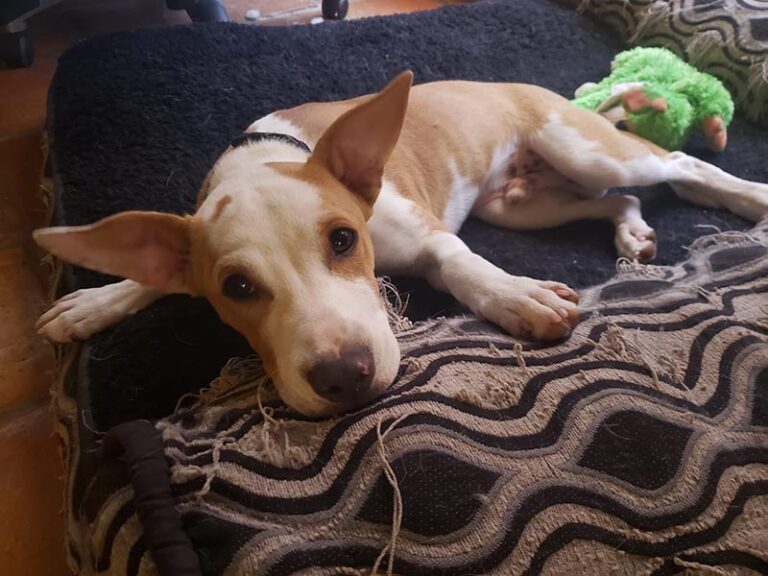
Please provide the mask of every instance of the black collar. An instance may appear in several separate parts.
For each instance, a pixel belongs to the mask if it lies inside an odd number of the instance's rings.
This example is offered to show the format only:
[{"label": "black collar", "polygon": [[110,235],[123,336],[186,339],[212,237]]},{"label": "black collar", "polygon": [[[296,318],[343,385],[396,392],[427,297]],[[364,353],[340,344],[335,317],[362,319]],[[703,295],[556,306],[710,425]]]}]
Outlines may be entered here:
[{"label": "black collar", "polygon": [[233,138],[230,144],[234,149],[245,144],[259,142],[265,140],[281,141],[295,146],[309,153],[311,150],[307,144],[300,140],[290,135],[279,133],[257,132],[246,132]]}]

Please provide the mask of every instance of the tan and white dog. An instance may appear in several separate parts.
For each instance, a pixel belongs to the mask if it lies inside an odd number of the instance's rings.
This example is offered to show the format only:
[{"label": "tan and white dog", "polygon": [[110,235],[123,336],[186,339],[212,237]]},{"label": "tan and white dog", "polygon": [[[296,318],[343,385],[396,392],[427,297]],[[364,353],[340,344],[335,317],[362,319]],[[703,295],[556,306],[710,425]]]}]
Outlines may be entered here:
[{"label": "tan and white dog", "polygon": [[668,182],[681,197],[704,206],[722,206],[754,221],[768,214],[768,185],[745,181],[681,152],[670,153],[620,131],[599,115],[575,107],[558,95],[536,86],[445,81],[411,87],[412,74],[406,71],[378,94],[339,102],[307,104],[268,115],[247,130],[259,137],[226,149],[205,180],[193,217],[141,211],[122,213],[88,226],[48,228],[35,232],[36,241],[61,259],[129,280],[98,288],[81,290],[59,300],[38,322],[39,331],[54,342],[84,339],[172,292],[207,297],[223,321],[242,333],[263,360],[283,400],[302,414],[326,415],[352,408],[382,393],[397,376],[400,355],[373,272],[419,275],[514,335],[549,340],[564,338],[578,320],[577,294],[564,284],[512,276],[471,252],[455,233],[470,214],[497,225],[517,229],[543,229],[579,219],[608,219],[616,225],[615,245],[620,256],[643,261],[654,257],[655,235],[642,218],[637,197],[603,195],[607,188]]}]

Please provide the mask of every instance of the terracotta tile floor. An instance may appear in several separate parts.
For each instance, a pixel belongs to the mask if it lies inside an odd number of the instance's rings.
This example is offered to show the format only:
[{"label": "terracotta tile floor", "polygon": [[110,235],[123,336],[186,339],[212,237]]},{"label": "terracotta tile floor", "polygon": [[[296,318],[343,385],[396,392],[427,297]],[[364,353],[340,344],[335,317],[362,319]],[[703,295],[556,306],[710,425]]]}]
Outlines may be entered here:
[{"label": "terracotta tile floor", "polygon": [[[30,231],[46,222],[47,208],[37,190],[43,158],[41,140],[47,90],[58,56],[73,43],[93,35],[119,30],[188,22],[185,13],[166,11],[163,0],[66,0],[29,20],[36,57],[32,67],[16,70],[0,70],[0,327],[0,439],[0,556],[3,560],[2,574],[12,576],[57,576],[69,573],[64,562],[63,523],[60,513],[62,488],[60,477],[62,473],[48,407],[48,390],[55,369],[51,347],[34,334],[33,323],[45,304],[47,275],[31,242]],[[248,9],[259,9],[262,24],[305,23],[320,14],[320,0],[224,0],[232,20],[243,20]],[[463,0],[351,0],[349,18],[429,9]]]}]

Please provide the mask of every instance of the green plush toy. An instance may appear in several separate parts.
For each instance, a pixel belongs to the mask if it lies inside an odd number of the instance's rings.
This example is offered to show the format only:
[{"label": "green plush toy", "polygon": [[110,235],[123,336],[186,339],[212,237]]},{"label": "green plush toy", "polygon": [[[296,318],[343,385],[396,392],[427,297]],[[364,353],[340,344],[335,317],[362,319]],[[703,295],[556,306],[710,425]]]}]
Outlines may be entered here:
[{"label": "green plush toy", "polygon": [[718,152],[725,148],[727,141],[727,128],[733,117],[734,106],[731,96],[720,81],[684,62],[668,49],[640,47],[628,50],[617,55],[612,64],[611,74],[598,83],[588,83],[578,88],[574,102],[577,106],[600,113],[616,123],[623,119],[630,131],[668,150],[676,150],[682,148],[691,132],[696,129],[702,130],[711,149]]}]

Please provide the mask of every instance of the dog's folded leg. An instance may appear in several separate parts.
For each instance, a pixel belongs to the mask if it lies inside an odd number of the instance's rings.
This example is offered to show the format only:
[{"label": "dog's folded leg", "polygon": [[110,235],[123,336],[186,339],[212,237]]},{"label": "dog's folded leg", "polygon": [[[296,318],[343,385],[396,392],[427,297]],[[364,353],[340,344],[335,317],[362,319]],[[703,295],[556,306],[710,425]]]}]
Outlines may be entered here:
[{"label": "dog's folded leg", "polygon": [[63,297],[54,303],[52,307],[40,317],[36,324],[37,332],[53,342],[63,343],[75,340],[84,340],[146,307],[166,294],[147,288],[132,280],[124,281],[95,288],[79,290]]},{"label": "dog's folded leg", "polygon": [[475,313],[497,324],[514,335],[544,340],[553,340],[565,337],[578,320],[578,295],[564,284],[512,276],[471,251],[457,236],[447,232],[434,231],[424,240],[418,265],[429,281],[436,287],[447,290]]},{"label": "dog's folded leg", "polygon": [[598,198],[583,198],[566,190],[538,190],[529,200],[512,205],[496,198],[478,205],[472,211],[473,215],[496,226],[520,230],[550,228],[579,220],[598,219],[611,221],[616,226],[615,243],[618,254],[623,257],[642,262],[648,262],[656,256],[656,236],[654,231],[642,218],[639,198],[629,195],[615,195]]}]

